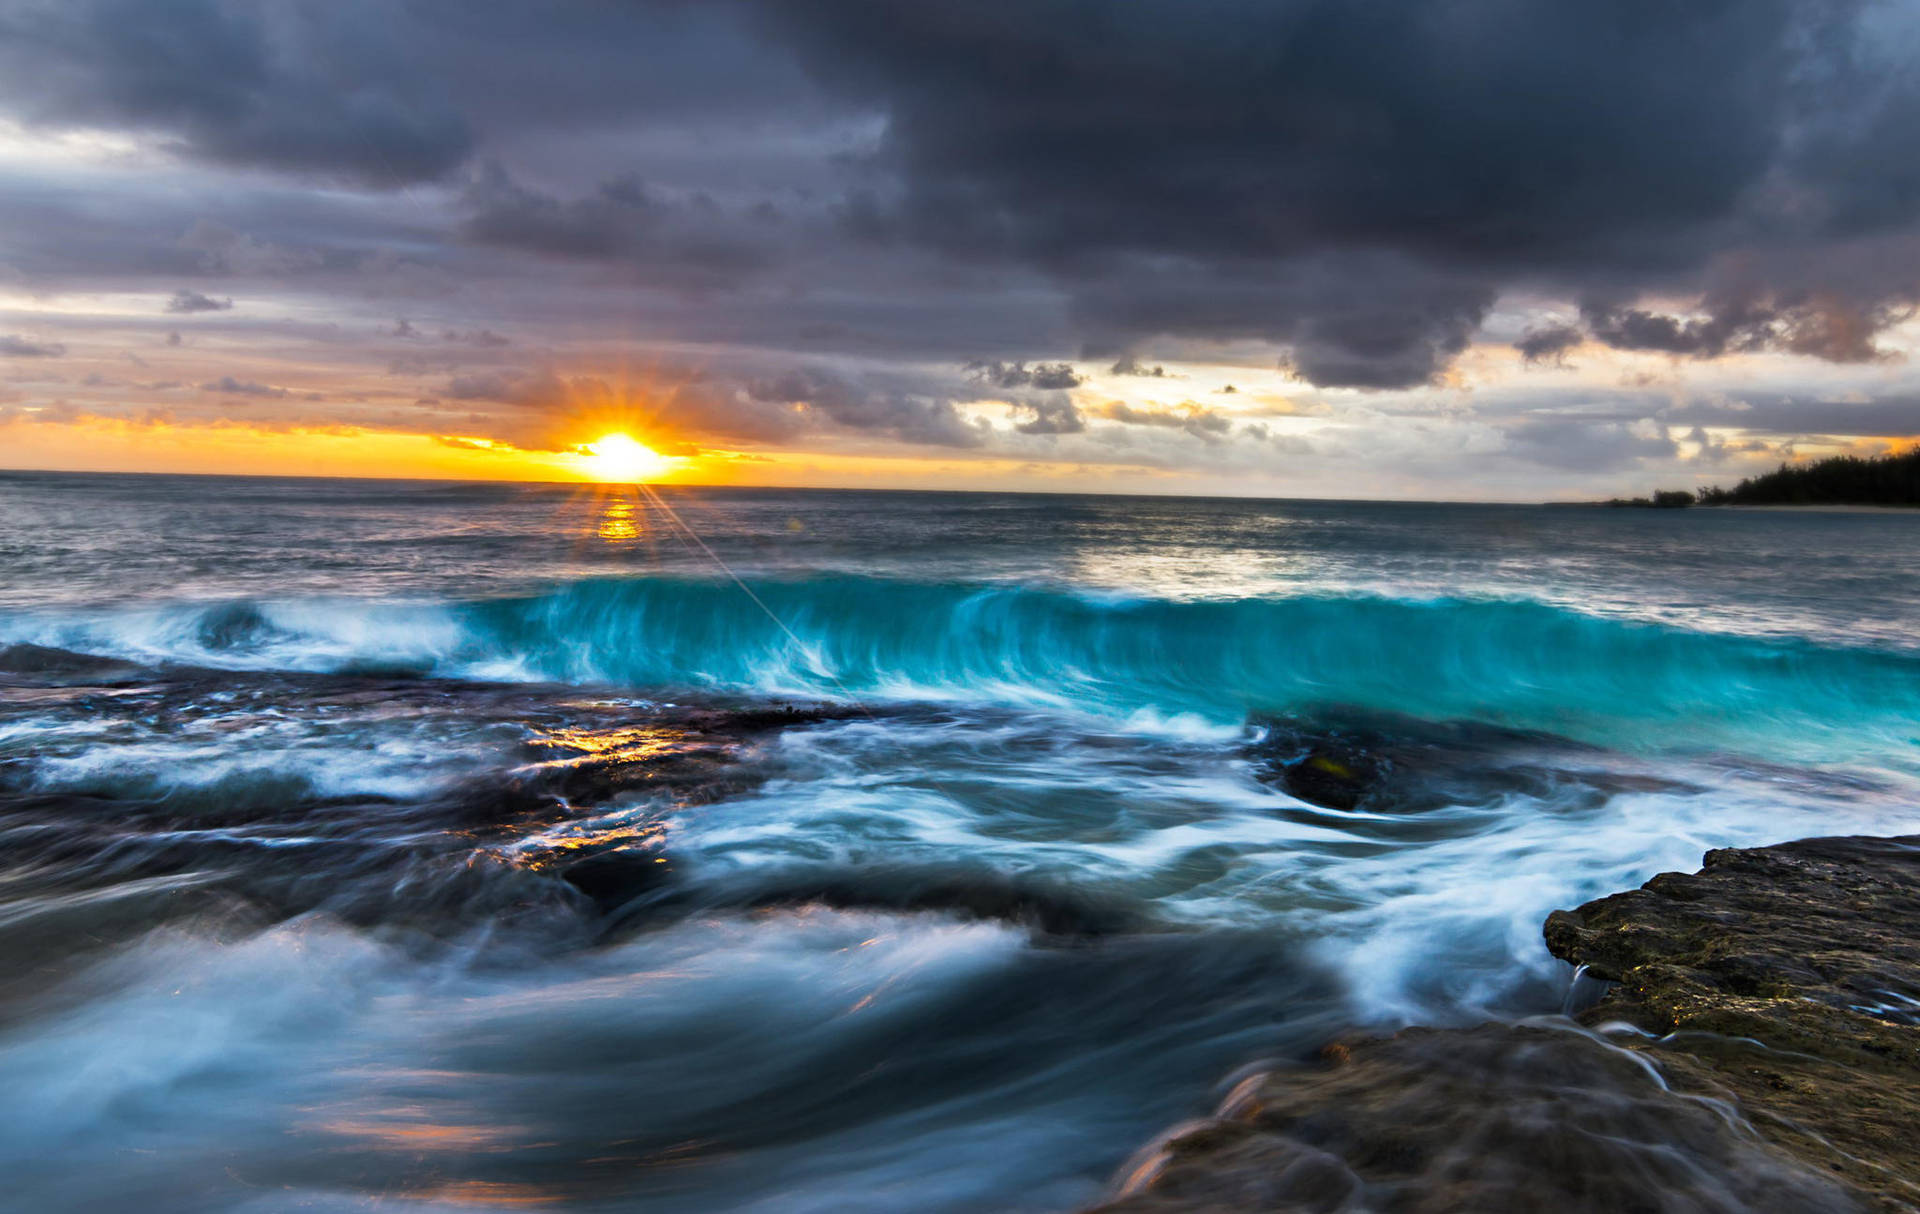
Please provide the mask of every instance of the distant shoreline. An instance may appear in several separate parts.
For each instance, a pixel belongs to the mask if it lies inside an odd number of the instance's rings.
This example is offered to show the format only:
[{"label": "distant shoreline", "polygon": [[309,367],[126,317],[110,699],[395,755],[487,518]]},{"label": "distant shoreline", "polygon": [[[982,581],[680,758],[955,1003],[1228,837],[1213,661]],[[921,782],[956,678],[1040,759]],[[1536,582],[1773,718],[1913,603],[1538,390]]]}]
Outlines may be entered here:
[{"label": "distant shoreline", "polygon": [[1920,507],[1912,505],[1898,505],[1819,503],[1800,504],[1778,503],[1774,504],[1751,504],[1705,505],[1701,509],[1736,511],[1773,511],[1823,513],[1911,513]]},{"label": "distant shoreline", "polygon": [[1551,501],[1542,504],[1552,507],[1588,507],[1658,511],[1669,511],[1678,509],[1737,512],[1866,513],[1905,514],[1920,510],[1920,506],[1901,505],[1823,503],[1694,504],[1686,507],[1659,506],[1645,500],[1603,500]]},{"label": "distant shoreline", "polygon": [[1910,509],[1920,505],[1920,446],[1905,452],[1865,458],[1845,454],[1800,464],[1783,463],[1774,471],[1746,478],[1734,487],[1704,486],[1695,491],[1680,489],[1655,490],[1650,497],[1616,498],[1603,503],[1612,507],[1683,508],[1705,506],[1815,510]]}]

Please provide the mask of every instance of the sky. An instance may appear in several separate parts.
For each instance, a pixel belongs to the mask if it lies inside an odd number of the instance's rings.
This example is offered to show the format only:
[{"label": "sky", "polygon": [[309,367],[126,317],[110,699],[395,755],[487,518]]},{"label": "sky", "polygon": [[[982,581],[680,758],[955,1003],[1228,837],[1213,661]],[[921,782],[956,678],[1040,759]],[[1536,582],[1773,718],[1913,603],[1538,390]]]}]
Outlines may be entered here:
[{"label": "sky", "polygon": [[1732,481],[1790,459],[1904,449],[1920,431],[1920,12],[1910,3],[1788,0],[1055,0],[493,0],[0,0],[0,467],[544,479],[583,476],[582,443],[626,432],[664,456],[665,479],[707,483],[1512,500],[1580,499]]}]

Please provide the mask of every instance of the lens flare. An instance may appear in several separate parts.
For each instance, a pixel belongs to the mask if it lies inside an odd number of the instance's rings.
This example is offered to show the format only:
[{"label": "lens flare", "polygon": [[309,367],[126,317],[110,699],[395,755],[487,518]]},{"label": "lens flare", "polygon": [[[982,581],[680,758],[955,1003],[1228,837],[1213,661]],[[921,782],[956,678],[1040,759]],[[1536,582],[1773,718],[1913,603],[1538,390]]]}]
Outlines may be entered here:
[{"label": "lens flare", "polygon": [[652,480],[671,470],[675,463],[624,433],[611,433],[583,447],[578,458],[581,472],[589,478],[604,482],[634,483]]}]

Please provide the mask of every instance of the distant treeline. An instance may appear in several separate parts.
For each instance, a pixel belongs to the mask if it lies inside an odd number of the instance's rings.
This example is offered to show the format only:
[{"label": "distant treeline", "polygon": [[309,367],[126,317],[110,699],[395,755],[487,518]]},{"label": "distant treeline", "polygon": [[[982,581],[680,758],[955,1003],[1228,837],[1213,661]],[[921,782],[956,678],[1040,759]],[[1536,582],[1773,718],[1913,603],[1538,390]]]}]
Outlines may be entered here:
[{"label": "distant treeline", "polygon": [[1782,464],[1776,471],[1745,479],[1731,489],[1709,486],[1692,493],[1682,490],[1658,491],[1651,498],[1613,499],[1612,505],[1672,508],[1699,505],[1849,505],[1920,506],[1920,446],[1905,453],[1871,458],[1836,456],[1801,465]]}]

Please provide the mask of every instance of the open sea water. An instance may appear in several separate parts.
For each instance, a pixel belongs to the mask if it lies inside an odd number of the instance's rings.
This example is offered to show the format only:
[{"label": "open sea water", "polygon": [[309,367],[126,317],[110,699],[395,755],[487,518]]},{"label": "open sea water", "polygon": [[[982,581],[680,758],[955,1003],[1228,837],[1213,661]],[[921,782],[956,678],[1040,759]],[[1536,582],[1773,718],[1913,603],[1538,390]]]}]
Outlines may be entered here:
[{"label": "open sea water", "polygon": [[[1545,913],[1697,863],[1705,848],[1920,827],[1920,514],[533,486],[0,473],[0,1207],[42,1211],[486,1210],[509,1206],[585,1211],[1064,1211],[1090,1201],[1153,1132],[1211,1108],[1237,1067],[1304,1057],[1344,1028],[1463,1023],[1557,1011],[1570,977],[1539,940]],[[1359,796],[1320,796],[1291,776],[1326,758],[1365,769]]]}]

